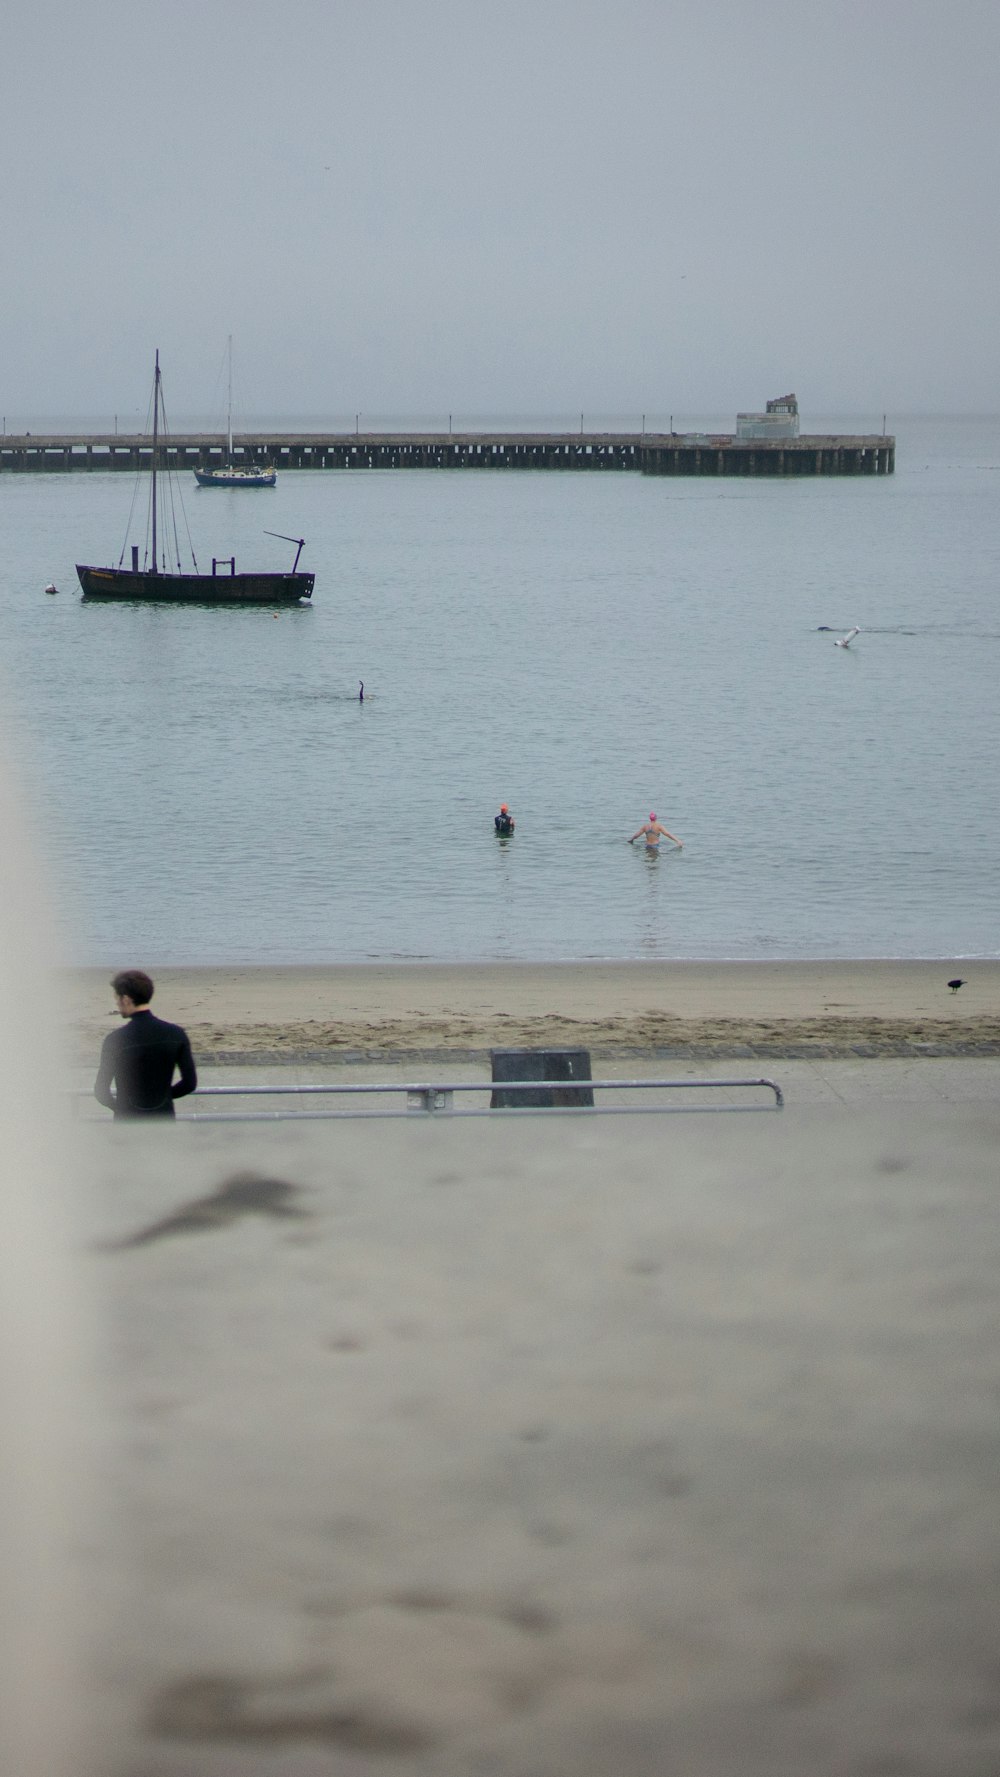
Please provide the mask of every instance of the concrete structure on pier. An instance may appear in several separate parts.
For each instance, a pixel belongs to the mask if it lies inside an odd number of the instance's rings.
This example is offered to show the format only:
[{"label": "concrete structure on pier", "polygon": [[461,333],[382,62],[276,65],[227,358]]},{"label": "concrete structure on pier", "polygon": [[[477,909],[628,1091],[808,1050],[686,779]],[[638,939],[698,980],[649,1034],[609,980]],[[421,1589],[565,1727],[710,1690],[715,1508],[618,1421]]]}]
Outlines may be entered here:
[{"label": "concrete structure on pier", "polygon": [[763,414],[754,412],[738,413],[736,437],[738,441],[761,440],[787,440],[799,437],[799,413],[797,399],[794,393],[767,401],[766,410]]},{"label": "concrete structure on pier", "polygon": [[[279,470],[403,469],[637,471],[655,475],[734,476],[856,475],[893,473],[895,465],[895,438],[887,435],[840,435],[744,437],[727,434],[580,433],[433,433],[247,434],[233,437],[235,464],[272,464]],[[137,471],[151,467],[152,441],[148,435],[26,435],[0,437],[0,473]],[[226,439],[213,435],[179,433],[158,443],[158,467],[181,471],[222,463]]]},{"label": "concrete structure on pier", "polygon": [[895,467],[895,438],[890,435],[803,435],[793,438],[734,438],[728,435],[710,436],[674,435],[664,438],[645,439],[641,467],[646,474],[678,475],[765,476],[891,474]]}]

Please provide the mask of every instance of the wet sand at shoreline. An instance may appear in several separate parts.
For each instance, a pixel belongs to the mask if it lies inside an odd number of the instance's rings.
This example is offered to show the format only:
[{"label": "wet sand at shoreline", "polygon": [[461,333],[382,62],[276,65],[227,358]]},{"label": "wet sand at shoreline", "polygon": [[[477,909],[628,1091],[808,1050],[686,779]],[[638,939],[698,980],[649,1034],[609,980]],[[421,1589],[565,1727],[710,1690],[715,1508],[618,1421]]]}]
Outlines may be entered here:
[{"label": "wet sand at shoreline", "polygon": [[[341,1059],[354,1055],[480,1053],[495,1047],[584,1046],[598,1054],[643,1051],[719,1054],[1000,1054],[1000,960],[943,961],[627,962],[443,964],[397,963],[304,967],[167,968],[155,970],[157,1013],[186,1025],[196,1051],[205,1061]],[[110,1027],[108,970],[72,970],[66,978],[68,1016],[78,1054],[88,1058]],[[946,984],[958,976],[965,982],[956,994]]]}]

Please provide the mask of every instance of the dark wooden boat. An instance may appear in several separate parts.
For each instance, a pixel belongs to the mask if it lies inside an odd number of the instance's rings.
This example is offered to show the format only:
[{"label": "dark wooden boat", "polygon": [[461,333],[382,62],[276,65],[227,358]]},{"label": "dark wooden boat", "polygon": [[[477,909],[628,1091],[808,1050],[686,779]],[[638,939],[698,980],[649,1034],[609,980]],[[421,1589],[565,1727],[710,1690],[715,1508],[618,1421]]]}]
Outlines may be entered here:
[{"label": "dark wooden boat", "polygon": [[315,574],[297,571],[304,539],[283,538],[298,545],[291,572],[236,572],[235,558],[213,559],[211,573],[200,572],[194,562],[193,572],[170,571],[164,551],[162,560],[158,551],[157,463],[160,422],[163,413],[161,375],[157,351],[154,375],[150,514],[151,560],[140,565],[138,545],[131,545],[131,567],[123,567],[125,546],[115,568],[77,564],[77,574],[85,597],[116,600],[225,604],[293,604],[312,597]]},{"label": "dark wooden boat", "polygon": [[[225,604],[266,604],[298,602],[311,596],[314,585],[314,574],[307,572],[271,573],[236,573],[231,561],[213,564],[213,573],[171,574],[119,568],[99,568],[77,564],[77,573],[86,598]],[[231,570],[220,574],[214,570],[220,565]]]}]

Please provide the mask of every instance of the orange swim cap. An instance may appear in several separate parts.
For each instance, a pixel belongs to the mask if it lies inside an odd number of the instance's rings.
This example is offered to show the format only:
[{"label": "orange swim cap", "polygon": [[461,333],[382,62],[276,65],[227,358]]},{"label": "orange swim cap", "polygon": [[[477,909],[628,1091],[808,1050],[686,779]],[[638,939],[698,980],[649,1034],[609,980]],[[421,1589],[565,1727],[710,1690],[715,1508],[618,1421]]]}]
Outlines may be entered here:
[{"label": "orange swim cap", "polygon": [[504,813],[508,812],[508,804],[501,804],[500,808],[500,812]]}]

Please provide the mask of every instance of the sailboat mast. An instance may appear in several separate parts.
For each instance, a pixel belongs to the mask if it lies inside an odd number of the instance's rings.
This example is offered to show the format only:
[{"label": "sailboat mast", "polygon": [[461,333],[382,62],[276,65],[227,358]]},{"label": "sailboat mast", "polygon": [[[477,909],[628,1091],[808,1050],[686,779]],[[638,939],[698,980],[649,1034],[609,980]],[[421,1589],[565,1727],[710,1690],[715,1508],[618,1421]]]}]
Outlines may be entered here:
[{"label": "sailboat mast", "polygon": [[152,459],[151,507],[152,555],[153,572],[157,573],[157,455],[158,423],[160,399],[160,375],[158,348],[155,356]]},{"label": "sailboat mast", "polygon": [[232,409],[232,342],[231,335],[228,335],[228,394],[227,417],[227,465],[231,467],[233,460]]}]

